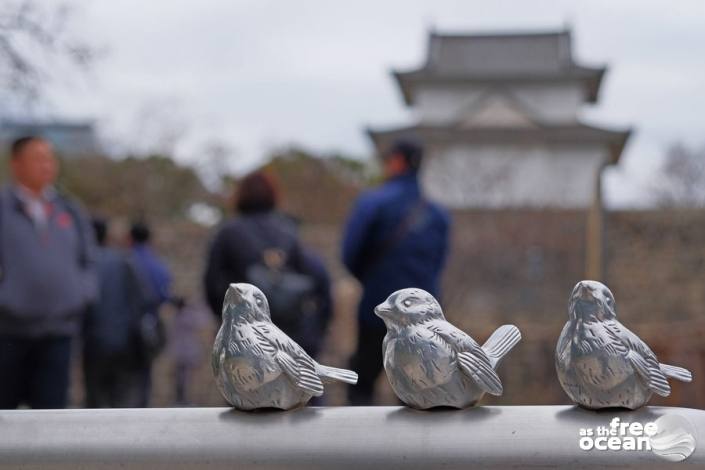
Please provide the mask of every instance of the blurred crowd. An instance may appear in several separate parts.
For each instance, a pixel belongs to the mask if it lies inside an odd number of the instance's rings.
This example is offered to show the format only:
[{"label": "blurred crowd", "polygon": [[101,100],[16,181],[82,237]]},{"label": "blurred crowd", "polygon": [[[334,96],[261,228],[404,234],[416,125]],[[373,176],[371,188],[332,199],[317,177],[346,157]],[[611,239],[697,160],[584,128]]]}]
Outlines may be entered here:
[{"label": "blurred crowd", "polygon": [[[197,336],[204,317],[197,301],[176,297],[171,290],[171,274],[151,243],[151,229],[144,220],[133,223],[126,237],[112,236],[111,220],[87,214],[79,203],[57,189],[58,164],[49,141],[33,135],[14,140],[9,151],[12,180],[0,193],[0,409],[67,407],[72,350],[81,350],[86,407],[149,407],[154,359],[166,348],[174,360],[175,392],[177,404],[189,404],[188,393],[193,371],[205,354]],[[348,401],[355,405],[372,405],[374,384],[382,369],[381,344],[386,331],[383,322],[373,314],[373,308],[396,290],[413,285],[439,296],[439,281],[447,253],[450,220],[446,211],[423,196],[417,179],[424,148],[416,141],[402,138],[391,145],[382,156],[384,183],[360,195],[343,230],[342,262],[364,288],[358,309],[358,342],[349,366],[360,374],[357,386],[349,388]],[[297,220],[279,211],[281,197],[276,180],[259,170],[241,179],[236,191],[233,214],[218,227],[207,250],[207,264],[203,279],[204,298],[216,319],[220,319],[224,293],[231,282],[247,282],[258,286],[267,296],[273,321],[313,356],[319,355],[334,310],[329,273],[321,257],[299,239]],[[162,313],[167,304],[173,314],[168,344]]]}]

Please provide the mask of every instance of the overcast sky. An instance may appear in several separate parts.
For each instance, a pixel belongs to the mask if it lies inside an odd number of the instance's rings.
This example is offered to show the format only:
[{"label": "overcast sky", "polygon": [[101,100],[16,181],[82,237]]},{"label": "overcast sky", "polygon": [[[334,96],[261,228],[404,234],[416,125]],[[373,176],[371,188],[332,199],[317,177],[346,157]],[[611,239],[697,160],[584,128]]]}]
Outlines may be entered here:
[{"label": "overcast sky", "polygon": [[107,136],[125,141],[130,136],[153,145],[173,138],[179,158],[193,162],[206,143],[218,139],[236,150],[232,168],[242,171],[255,165],[272,148],[293,143],[321,151],[338,151],[359,156],[369,155],[372,150],[363,130],[366,125],[391,125],[407,123],[411,118],[389,73],[389,69],[419,66],[425,55],[428,29],[443,31],[533,30],[560,29],[569,24],[573,32],[574,54],[579,63],[610,65],[597,106],[585,106],[582,116],[587,123],[636,128],[619,167],[609,170],[605,182],[608,202],[614,206],[638,204],[649,196],[648,185],[668,144],[678,140],[694,145],[705,144],[705,2],[700,0],[656,1],[433,1],[401,0],[396,1],[188,0],[92,0],[78,3],[81,8],[74,29],[108,51],[89,78],[55,86],[52,95],[54,114],[75,118],[97,118]]}]

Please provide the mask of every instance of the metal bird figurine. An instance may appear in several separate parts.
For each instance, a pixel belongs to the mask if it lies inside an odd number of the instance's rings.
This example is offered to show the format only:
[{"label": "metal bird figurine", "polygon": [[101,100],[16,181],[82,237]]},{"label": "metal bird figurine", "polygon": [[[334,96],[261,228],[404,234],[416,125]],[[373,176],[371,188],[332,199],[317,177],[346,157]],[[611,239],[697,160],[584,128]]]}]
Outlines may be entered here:
[{"label": "metal bird figurine", "polygon": [[517,326],[509,325],[500,326],[482,347],[468,335],[445,320],[441,307],[432,295],[421,289],[409,288],[392,293],[387,300],[375,308],[375,314],[384,320],[387,330],[383,345],[384,368],[392,388],[400,400],[413,408],[424,409],[441,406],[463,408],[474,405],[486,393],[499,396],[503,390],[501,382],[495,371],[500,361],[522,338]]},{"label": "metal bird figurine", "polygon": [[685,382],[692,381],[692,374],[684,368],[659,363],[655,355],[645,343],[617,320],[615,300],[610,290],[599,282],[586,280],[578,283],[573,290],[569,302],[569,319],[562,331],[556,347],[555,362],[558,377],[562,387],[569,397],[580,406],[591,409],[614,407],[636,409],[646,404],[653,393],[665,397],[669,396],[671,390],[667,378],[672,378]]},{"label": "metal bird figurine", "polygon": [[323,382],[338,381],[353,384],[357,383],[357,374],[351,371],[324,366],[316,362],[295,342],[272,323],[267,300],[261,291],[252,284],[230,284],[226,293],[222,314],[223,322],[215,340],[212,356],[212,366],[217,386],[224,398],[234,407],[241,410],[251,410],[259,408],[277,408],[286,410],[305,405],[311,397],[323,395]]}]

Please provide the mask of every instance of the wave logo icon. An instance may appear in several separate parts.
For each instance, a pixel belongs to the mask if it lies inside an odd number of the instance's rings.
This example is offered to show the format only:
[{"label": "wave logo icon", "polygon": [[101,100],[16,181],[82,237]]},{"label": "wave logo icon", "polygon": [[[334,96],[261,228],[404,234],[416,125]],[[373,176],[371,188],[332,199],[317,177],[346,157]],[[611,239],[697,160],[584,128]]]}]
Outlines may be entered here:
[{"label": "wave logo icon", "polygon": [[650,444],[652,452],[665,459],[672,462],[679,462],[684,460],[690,456],[694,451],[696,446],[695,435],[695,431],[693,425],[683,417],[679,415],[668,414],[660,417],[654,422],[657,427],[656,433],[650,437]]}]

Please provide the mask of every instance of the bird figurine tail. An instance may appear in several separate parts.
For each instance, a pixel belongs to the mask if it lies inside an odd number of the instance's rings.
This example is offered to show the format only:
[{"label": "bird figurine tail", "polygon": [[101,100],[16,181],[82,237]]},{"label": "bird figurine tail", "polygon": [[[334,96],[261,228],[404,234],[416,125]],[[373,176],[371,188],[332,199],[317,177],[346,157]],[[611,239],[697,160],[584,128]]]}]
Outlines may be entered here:
[{"label": "bird figurine tail", "polygon": [[521,334],[518,328],[513,325],[503,325],[496,329],[483,345],[482,348],[490,359],[492,367],[496,368],[501,359],[521,340]]},{"label": "bird figurine tail", "polygon": [[692,382],[692,374],[689,370],[679,367],[671,365],[665,364],[659,364],[659,367],[662,373],[668,377],[678,380],[682,382]]},{"label": "bird figurine tail", "polygon": [[328,381],[338,381],[353,385],[357,383],[358,379],[358,374],[352,371],[343,369],[326,366],[318,364],[318,374],[323,380]]}]

